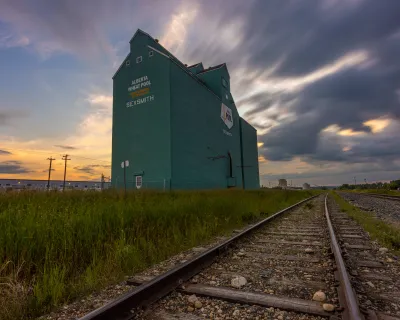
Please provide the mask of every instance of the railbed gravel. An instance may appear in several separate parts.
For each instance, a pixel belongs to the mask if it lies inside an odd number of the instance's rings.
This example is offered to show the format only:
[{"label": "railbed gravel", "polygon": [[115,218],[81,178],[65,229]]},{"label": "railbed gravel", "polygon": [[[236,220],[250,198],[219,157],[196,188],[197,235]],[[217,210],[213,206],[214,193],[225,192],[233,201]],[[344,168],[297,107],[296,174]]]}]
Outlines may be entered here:
[{"label": "railbed gravel", "polygon": [[[199,283],[214,286],[232,287],[231,282],[234,277],[239,276],[246,278],[247,282],[240,290],[248,292],[254,292],[312,300],[313,294],[321,289],[327,296],[326,302],[338,306],[338,300],[333,271],[333,261],[328,254],[329,238],[326,232],[326,222],[323,212],[323,196],[311,201],[311,209],[303,205],[295,209],[290,213],[278,218],[254,234],[241,241],[224,256],[220,258],[208,268],[191,279],[190,283]],[[271,307],[267,308],[258,306],[232,303],[216,299],[204,297],[197,297],[201,304],[201,308],[191,308],[188,302],[188,295],[176,292],[162,299],[149,310],[143,314],[138,314],[135,319],[164,319],[160,314],[171,314],[180,315],[175,319],[185,319],[192,315],[197,316],[192,319],[284,319],[323,319],[325,318],[306,314],[286,311]],[[279,241],[289,240],[286,236],[270,235],[270,232],[295,232],[303,227],[309,227],[318,233],[310,237],[293,237],[292,241],[307,242],[317,241],[319,245],[314,247],[312,254],[304,252],[308,246],[300,244],[293,247],[284,244],[268,245],[259,241],[271,239]],[[319,258],[321,262],[311,263],[303,261],[292,261],[265,259],[256,256],[263,253],[274,255],[290,255],[307,258]],[[251,248],[255,244],[262,247]]]},{"label": "railbed gravel", "polygon": [[[357,293],[361,308],[382,312],[396,317],[400,317],[400,282],[399,278],[400,272],[400,263],[399,258],[394,251],[383,247],[376,241],[370,239],[369,235],[358,223],[347,216],[351,221],[345,224],[347,227],[354,226],[356,231],[352,231],[352,233],[363,236],[363,240],[357,239],[345,239],[343,243],[352,244],[359,244],[367,246],[371,248],[370,250],[346,249],[349,255],[346,261],[346,265],[351,276],[351,282]],[[375,268],[363,267],[356,265],[361,260],[381,261],[384,265],[384,268]],[[344,214],[340,209],[337,203],[330,198],[328,202],[329,211],[334,218],[336,214]],[[384,276],[389,278],[386,280],[378,280],[369,278],[377,276]],[[392,300],[382,299],[378,297],[380,295],[388,295]],[[335,229],[336,232],[339,236],[345,232]]]},{"label": "railbed gravel", "polygon": [[353,205],[359,208],[364,211],[369,211],[374,213],[376,217],[384,221],[400,226],[400,201],[388,199],[379,198],[371,196],[365,194],[353,193],[348,193],[340,192],[340,196],[342,197]]},{"label": "railbed gravel", "polygon": [[[255,234],[240,242],[236,250],[229,255],[221,259],[210,268],[201,273],[195,280],[201,283],[213,281],[222,286],[230,286],[231,277],[224,276],[219,278],[216,275],[218,270],[221,274],[231,273],[247,275],[251,281],[244,287],[246,291],[263,292],[310,300],[317,289],[323,290],[332,304],[336,302],[336,290],[334,286],[334,279],[333,272],[325,272],[333,266],[333,261],[328,257],[329,238],[325,228],[325,218],[323,212],[323,198],[319,197],[311,202],[313,206],[311,210],[303,206],[297,208],[286,217],[280,218],[264,227],[262,231]],[[301,246],[296,251],[292,246],[276,244],[272,246],[264,243],[264,248],[251,248],[251,245],[261,240],[289,240],[303,242],[319,241],[324,245],[313,248],[313,253],[309,254],[305,252],[307,245]],[[284,225],[285,229],[294,228],[299,229],[310,225],[310,223],[317,223],[321,226],[318,234],[305,237],[271,235],[270,232],[287,232],[283,230],[278,230],[277,227]],[[289,255],[302,258],[319,259],[319,263],[304,261],[297,261],[277,260],[261,256],[265,254],[277,256],[282,255]],[[319,282],[323,287],[317,288],[308,284],[312,281]],[[282,266],[286,270],[280,270]]]}]

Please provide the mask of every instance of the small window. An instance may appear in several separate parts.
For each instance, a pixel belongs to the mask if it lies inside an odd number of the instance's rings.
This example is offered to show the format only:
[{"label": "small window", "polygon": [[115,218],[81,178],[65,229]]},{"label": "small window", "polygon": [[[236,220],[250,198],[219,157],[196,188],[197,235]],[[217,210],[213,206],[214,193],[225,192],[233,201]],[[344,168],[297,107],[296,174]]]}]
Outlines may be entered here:
[{"label": "small window", "polygon": [[126,66],[130,66],[130,60],[127,60],[126,62]]},{"label": "small window", "polygon": [[227,81],[223,78],[222,79],[222,84],[226,89],[227,85]]},{"label": "small window", "polygon": [[140,56],[136,58],[136,63],[141,63],[142,61],[142,56]]},{"label": "small window", "polygon": [[136,188],[139,189],[142,187],[142,176],[138,175],[140,176],[136,176]]},{"label": "small window", "polygon": [[151,57],[155,54],[154,53],[153,51],[149,51],[149,57]]}]

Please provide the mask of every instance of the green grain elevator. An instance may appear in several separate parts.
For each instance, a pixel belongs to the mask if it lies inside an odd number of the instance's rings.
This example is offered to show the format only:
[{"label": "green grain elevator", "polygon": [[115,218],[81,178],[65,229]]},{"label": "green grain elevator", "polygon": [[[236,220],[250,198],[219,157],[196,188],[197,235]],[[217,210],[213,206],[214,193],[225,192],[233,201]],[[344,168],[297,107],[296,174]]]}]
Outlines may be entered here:
[{"label": "green grain elevator", "polygon": [[[239,116],[230,89],[230,78],[226,64],[204,69],[202,63],[191,66],[184,65],[147,33],[138,30],[130,41],[130,52],[113,77],[113,116],[112,139],[112,185],[117,188],[124,187],[124,169],[127,188],[178,189],[213,189],[234,188],[259,189],[259,176],[257,138],[256,129]],[[126,159],[130,165],[122,169],[122,164]]]}]

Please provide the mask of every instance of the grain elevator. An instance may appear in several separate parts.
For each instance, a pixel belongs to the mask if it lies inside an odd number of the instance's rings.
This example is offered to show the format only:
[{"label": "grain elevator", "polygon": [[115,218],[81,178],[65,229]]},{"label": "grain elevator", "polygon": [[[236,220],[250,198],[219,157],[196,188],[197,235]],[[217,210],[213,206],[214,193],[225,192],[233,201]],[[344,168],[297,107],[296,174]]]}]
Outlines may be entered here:
[{"label": "grain elevator", "polygon": [[213,189],[234,188],[255,189],[259,188],[259,174],[256,130],[238,114],[230,89],[230,77],[226,64],[222,64],[204,69],[202,62],[191,66],[184,65],[157,41],[145,32],[138,30],[130,41],[130,52],[113,77],[112,175],[112,186],[119,188],[124,187],[124,174],[128,188],[172,189]]}]

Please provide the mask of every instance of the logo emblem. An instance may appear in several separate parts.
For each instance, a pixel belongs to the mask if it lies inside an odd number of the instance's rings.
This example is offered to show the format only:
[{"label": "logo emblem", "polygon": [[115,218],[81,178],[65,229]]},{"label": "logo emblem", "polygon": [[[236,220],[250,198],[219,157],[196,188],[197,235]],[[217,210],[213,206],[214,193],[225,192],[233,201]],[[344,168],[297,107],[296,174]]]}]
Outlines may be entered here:
[{"label": "logo emblem", "polygon": [[224,122],[228,129],[231,129],[233,125],[233,119],[232,110],[222,103],[221,106],[221,118]]}]

